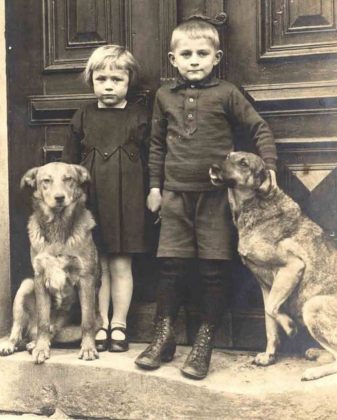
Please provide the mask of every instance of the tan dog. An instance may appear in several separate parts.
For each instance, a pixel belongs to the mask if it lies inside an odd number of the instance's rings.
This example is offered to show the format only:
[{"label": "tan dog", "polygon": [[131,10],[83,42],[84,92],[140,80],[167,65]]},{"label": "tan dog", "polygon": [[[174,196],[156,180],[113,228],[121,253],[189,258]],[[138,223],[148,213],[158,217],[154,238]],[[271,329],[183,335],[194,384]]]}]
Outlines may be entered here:
[{"label": "tan dog", "polygon": [[[30,187],[33,191],[33,205],[34,211],[29,220],[28,229],[31,248],[31,260],[34,271],[34,280],[28,279],[23,281],[16,295],[13,306],[13,325],[9,339],[0,344],[0,355],[4,356],[13,353],[20,344],[23,335],[33,342],[27,346],[32,352],[35,363],[43,363],[50,355],[50,341],[70,323],[71,311],[79,296],[82,321],[82,340],[79,358],[86,360],[92,360],[98,357],[94,339],[98,321],[96,299],[100,276],[97,252],[92,237],[92,230],[95,225],[92,215],[85,207],[85,196],[82,185],[90,180],[89,172],[81,166],[55,162],[29,170],[22,178],[21,187]],[[70,339],[77,339],[73,334]],[[63,330],[63,336],[68,334]]]},{"label": "tan dog", "polygon": [[[266,352],[256,355],[255,364],[264,366],[274,363],[280,341],[279,326],[290,336],[296,333],[296,322],[304,324],[315,339],[334,356],[335,362],[306,370],[301,380],[317,379],[337,372],[337,249],[335,243],[312,221],[303,215],[298,205],[280,189],[271,188],[270,177],[261,158],[251,153],[232,152],[221,166],[213,165],[210,171],[210,177],[213,184],[219,186],[227,186],[232,215],[239,234],[238,250],[243,262],[254,274],[261,287],[264,300],[267,337]],[[307,352],[308,356],[313,354],[312,350]]]}]

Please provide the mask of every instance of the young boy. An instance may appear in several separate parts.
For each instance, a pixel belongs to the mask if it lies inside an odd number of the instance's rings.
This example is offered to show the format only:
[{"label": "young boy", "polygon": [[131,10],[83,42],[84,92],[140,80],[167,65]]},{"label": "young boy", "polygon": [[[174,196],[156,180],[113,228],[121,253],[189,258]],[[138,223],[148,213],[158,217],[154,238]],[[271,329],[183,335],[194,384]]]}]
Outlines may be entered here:
[{"label": "young boy", "polygon": [[160,278],[158,287],[156,324],[153,341],[138,357],[135,362],[139,367],[146,369],[157,369],[163,361],[172,361],[175,350],[173,325],[183,297],[181,290],[184,275],[188,262],[196,257],[203,287],[202,302],[202,322],[191,351],[182,369],[183,375],[195,379],[202,379],[207,375],[211,357],[214,334],[223,313],[225,280],[228,276],[229,262],[232,256],[232,229],[227,194],[214,188],[209,179],[209,168],[214,163],[220,163],[233,148],[233,127],[239,124],[249,130],[250,137],[275,180],[276,150],[272,134],[266,123],[233,85],[214,76],[214,68],[221,60],[223,53],[219,48],[219,37],[216,28],[201,17],[194,17],[182,23],[172,32],[170,58],[171,64],[178,69],[179,77],[172,86],[163,86],[157,92],[154,107],[149,163],[150,177],[150,191],[147,201],[148,208],[153,212],[161,211],[161,229],[157,255],[161,260]]}]

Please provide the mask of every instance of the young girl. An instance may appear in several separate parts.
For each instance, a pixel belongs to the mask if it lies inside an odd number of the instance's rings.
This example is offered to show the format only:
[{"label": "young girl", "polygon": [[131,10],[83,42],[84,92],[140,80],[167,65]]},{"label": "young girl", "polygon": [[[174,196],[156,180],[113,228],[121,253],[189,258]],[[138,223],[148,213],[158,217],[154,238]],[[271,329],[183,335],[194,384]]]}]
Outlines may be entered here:
[{"label": "young girl", "polygon": [[[132,254],[146,252],[144,233],[144,213],[145,209],[142,154],[147,132],[147,111],[138,103],[129,101],[127,96],[130,87],[134,86],[137,77],[139,66],[132,54],[123,47],[116,45],[107,45],[98,48],[91,54],[84,71],[84,78],[87,84],[92,87],[97,99],[97,103],[91,103],[78,110],[71,121],[70,134],[65,143],[62,160],[71,163],[80,163],[90,171],[91,179],[89,190],[89,205],[95,216],[97,226],[95,237],[100,254],[102,270],[102,283],[99,293],[99,308],[103,322],[102,327],[96,334],[97,351],[106,351],[119,352],[128,350],[128,342],[126,332],[126,321],[133,290],[132,263]],[[108,318],[110,299],[112,300],[113,314],[110,324]]]}]

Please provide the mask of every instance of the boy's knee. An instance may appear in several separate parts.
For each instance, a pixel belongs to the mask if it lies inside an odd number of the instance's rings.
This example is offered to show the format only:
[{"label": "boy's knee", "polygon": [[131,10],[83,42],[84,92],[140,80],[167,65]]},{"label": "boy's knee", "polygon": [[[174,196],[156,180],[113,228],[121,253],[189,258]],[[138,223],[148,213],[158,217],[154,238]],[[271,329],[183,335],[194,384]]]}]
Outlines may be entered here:
[{"label": "boy's knee", "polygon": [[214,260],[200,259],[199,262],[199,270],[201,277],[213,279],[211,278],[225,278],[230,269],[229,262],[222,260]]},{"label": "boy's knee", "polygon": [[161,260],[160,269],[161,267],[161,272],[166,274],[173,273],[171,274],[183,273],[187,265],[187,261],[186,259],[178,258],[162,258]]}]

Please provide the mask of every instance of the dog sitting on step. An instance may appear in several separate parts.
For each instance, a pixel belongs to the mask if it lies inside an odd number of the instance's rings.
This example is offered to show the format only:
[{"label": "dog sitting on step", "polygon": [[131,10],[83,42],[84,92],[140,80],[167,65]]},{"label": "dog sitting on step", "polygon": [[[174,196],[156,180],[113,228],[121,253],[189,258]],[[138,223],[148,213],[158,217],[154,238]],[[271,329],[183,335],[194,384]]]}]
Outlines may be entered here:
[{"label": "dog sitting on step", "polygon": [[[31,261],[34,271],[34,279],[25,279],[21,284],[16,294],[13,305],[13,324],[9,338],[0,343],[0,355],[5,356],[13,353],[21,344],[23,340],[28,340],[27,350],[31,350],[35,363],[42,363],[50,357],[50,344],[56,336],[63,336],[63,340],[76,340],[82,336],[81,348],[79,358],[86,360],[93,360],[99,357],[95,347],[95,333],[100,325],[100,318],[98,314],[97,296],[100,278],[100,269],[96,247],[91,236],[95,223],[90,211],[85,207],[86,196],[82,187],[90,181],[90,175],[83,166],[54,162],[29,170],[21,179],[21,187],[30,188],[33,192],[33,212],[29,220],[28,229],[31,248]],[[70,325],[73,311],[79,300],[81,311],[81,330]]]},{"label": "dog sitting on step", "polygon": [[[317,379],[337,372],[337,247],[333,240],[316,224],[303,214],[299,206],[279,188],[272,188],[270,177],[261,158],[255,154],[242,152],[232,152],[221,165],[213,165],[210,170],[210,179],[213,184],[220,187],[228,186],[228,195],[234,223],[237,227],[239,238],[238,251],[243,262],[253,273],[261,288],[264,300],[267,338],[267,346],[265,352],[257,354],[255,361],[257,365],[266,366],[275,362],[280,340],[280,327],[289,336],[296,335],[297,324],[305,325],[311,334],[336,360],[332,363],[307,369],[302,376],[303,380]],[[310,349],[307,353],[308,358],[313,358],[317,352]]]}]

